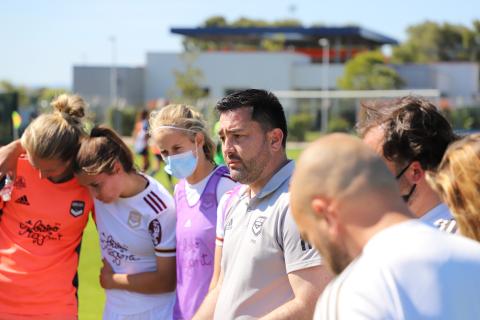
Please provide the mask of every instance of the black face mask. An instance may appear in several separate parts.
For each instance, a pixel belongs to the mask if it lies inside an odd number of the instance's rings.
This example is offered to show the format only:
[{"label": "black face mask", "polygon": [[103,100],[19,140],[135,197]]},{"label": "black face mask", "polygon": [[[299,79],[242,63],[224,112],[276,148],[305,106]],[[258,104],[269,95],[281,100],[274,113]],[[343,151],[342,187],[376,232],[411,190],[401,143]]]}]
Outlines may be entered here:
[{"label": "black face mask", "polygon": [[[401,195],[402,198],[407,204],[409,200],[413,193],[416,188],[416,184],[413,184],[413,185],[410,190],[407,194]],[[410,166],[412,162],[410,162],[407,166],[398,173],[395,178],[398,180],[407,170]]]}]

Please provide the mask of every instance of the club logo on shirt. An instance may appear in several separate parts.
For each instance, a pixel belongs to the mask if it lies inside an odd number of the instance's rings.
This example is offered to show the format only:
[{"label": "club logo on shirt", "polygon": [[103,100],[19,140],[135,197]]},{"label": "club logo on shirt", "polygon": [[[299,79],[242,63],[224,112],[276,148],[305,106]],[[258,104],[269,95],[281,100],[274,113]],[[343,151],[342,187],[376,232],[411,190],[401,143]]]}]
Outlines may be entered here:
[{"label": "club logo on shirt", "polygon": [[257,236],[261,233],[263,225],[266,219],[266,217],[265,216],[261,216],[257,218],[256,219],[253,224],[252,229],[253,234],[256,236]]},{"label": "club logo on shirt", "polygon": [[161,224],[160,223],[157,219],[155,219],[151,221],[149,225],[149,232],[152,238],[152,239],[154,246],[156,246],[160,244],[162,236]]},{"label": "club logo on shirt", "polygon": [[229,219],[225,225],[225,231],[228,230],[232,229],[233,221],[233,219]]},{"label": "club logo on shirt", "polygon": [[141,223],[141,219],[142,217],[140,213],[136,211],[130,211],[129,213],[128,220],[127,222],[130,227],[134,229],[139,227]]},{"label": "club logo on shirt", "polygon": [[85,202],[77,200],[73,200],[75,201],[72,201],[70,209],[70,214],[75,217],[81,216],[84,212],[85,206]]}]

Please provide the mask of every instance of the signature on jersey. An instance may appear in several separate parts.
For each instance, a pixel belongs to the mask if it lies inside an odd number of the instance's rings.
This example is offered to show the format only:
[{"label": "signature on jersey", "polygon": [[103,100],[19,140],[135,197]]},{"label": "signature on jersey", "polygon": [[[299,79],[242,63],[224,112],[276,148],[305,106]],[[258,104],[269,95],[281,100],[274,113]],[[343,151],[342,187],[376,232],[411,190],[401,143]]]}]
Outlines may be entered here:
[{"label": "signature on jersey", "polygon": [[102,249],[111,257],[111,262],[119,266],[122,261],[130,262],[140,260],[139,258],[132,254],[128,253],[128,247],[118,242],[110,235],[107,236],[103,231],[100,237],[100,241]]},{"label": "signature on jersey", "polygon": [[20,227],[19,235],[24,236],[31,238],[34,244],[41,246],[47,241],[52,240],[61,240],[63,236],[60,232],[60,224],[56,223],[52,225],[45,223],[40,219],[35,222],[29,220],[20,223],[19,227]]}]

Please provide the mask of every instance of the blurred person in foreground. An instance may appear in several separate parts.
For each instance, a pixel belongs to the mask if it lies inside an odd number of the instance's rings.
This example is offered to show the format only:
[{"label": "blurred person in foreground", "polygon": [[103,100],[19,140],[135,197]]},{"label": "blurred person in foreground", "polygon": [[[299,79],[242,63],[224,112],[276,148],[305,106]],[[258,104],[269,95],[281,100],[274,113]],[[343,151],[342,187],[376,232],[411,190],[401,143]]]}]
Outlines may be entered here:
[{"label": "blurred person in foreground", "polygon": [[220,115],[220,127],[219,134],[225,159],[233,179],[246,185],[239,191],[238,196],[228,208],[226,212],[221,266],[218,284],[209,293],[201,306],[194,319],[252,319],[256,318],[269,319],[311,319],[317,298],[330,278],[317,252],[301,238],[289,209],[289,181],[294,168],[294,162],[286,158],[286,149],[287,127],[282,105],[273,94],[264,90],[250,89],[231,94],[219,101],[216,108]]},{"label": "blurred person in foreground", "polygon": [[427,175],[427,180],[434,190],[436,190],[448,206],[456,220],[461,234],[480,242],[480,138],[480,134],[473,134],[453,143],[447,150],[441,162],[436,171]]},{"label": "blurred person in foreground", "polygon": [[382,104],[363,104],[364,116],[357,125],[358,132],[366,144],[384,159],[388,168],[397,179],[402,197],[417,218],[429,225],[453,234],[456,230],[456,223],[447,207],[436,193],[428,184],[426,180],[426,172],[436,169],[441,160],[448,145],[457,139],[447,119],[443,117],[434,105],[421,97],[406,96],[390,103]]},{"label": "blurred person in foreground", "polygon": [[317,306],[314,319],[478,319],[480,308],[478,301],[480,293],[480,278],[478,272],[480,265],[480,244],[469,239],[455,236],[434,229],[415,219],[400,196],[398,185],[382,160],[357,138],[343,134],[335,134],[321,138],[308,147],[301,155],[292,179],[291,190],[291,203],[293,215],[304,237],[318,249],[332,271],[338,275],[326,288]]}]

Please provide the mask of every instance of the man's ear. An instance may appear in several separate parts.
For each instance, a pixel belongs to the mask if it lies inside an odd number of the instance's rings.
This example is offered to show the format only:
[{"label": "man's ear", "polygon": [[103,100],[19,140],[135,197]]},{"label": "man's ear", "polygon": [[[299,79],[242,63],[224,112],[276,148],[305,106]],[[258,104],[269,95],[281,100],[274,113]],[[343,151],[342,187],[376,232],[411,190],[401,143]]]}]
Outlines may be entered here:
[{"label": "man's ear", "polygon": [[419,161],[413,161],[410,166],[406,173],[407,175],[407,179],[413,184],[417,184],[419,183],[421,179],[425,177],[425,172],[421,165]]},{"label": "man's ear", "polygon": [[269,135],[269,139],[270,145],[273,151],[278,151],[282,149],[283,147],[282,143],[284,135],[282,130],[279,128],[275,128],[270,131],[268,135]]},{"label": "man's ear", "polygon": [[313,213],[318,220],[322,220],[326,225],[328,232],[332,236],[338,235],[338,216],[333,208],[332,201],[328,199],[320,196],[315,196],[311,202],[311,208]]}]

